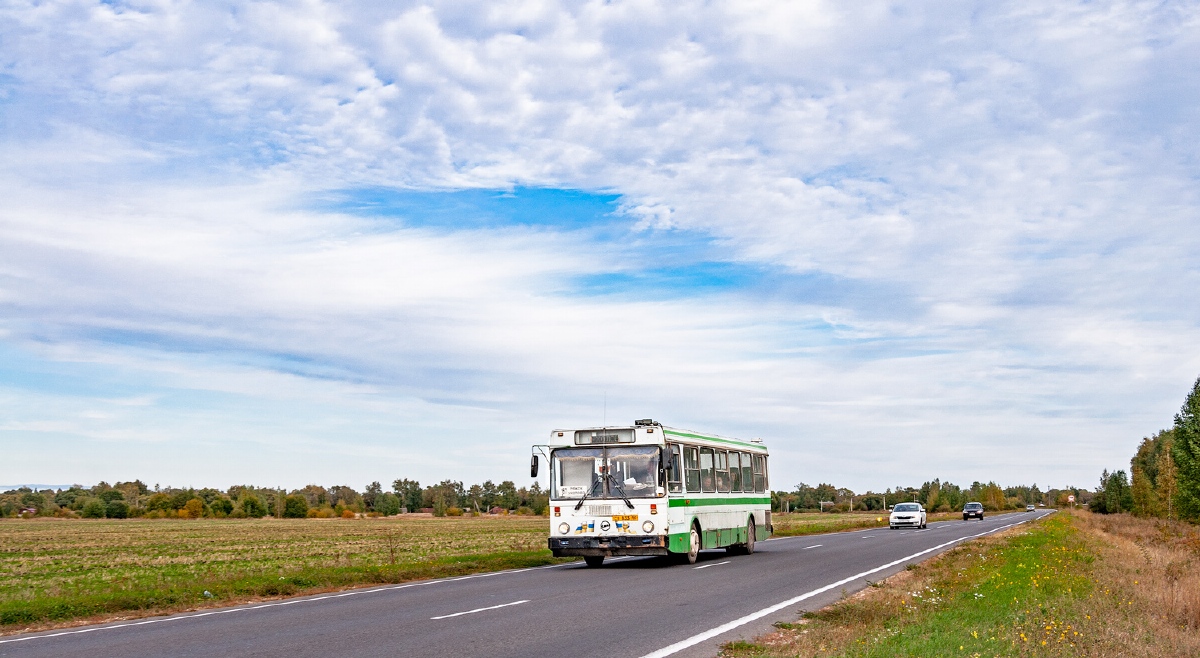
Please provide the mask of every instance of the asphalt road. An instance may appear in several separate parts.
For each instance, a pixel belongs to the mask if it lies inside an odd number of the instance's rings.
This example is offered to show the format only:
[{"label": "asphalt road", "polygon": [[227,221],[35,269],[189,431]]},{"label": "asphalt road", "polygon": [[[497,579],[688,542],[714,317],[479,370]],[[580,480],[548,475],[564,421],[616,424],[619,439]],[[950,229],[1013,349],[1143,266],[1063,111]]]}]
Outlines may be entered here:
[{"label": "asphalt road", "polygon": [[759,541],[754,556],[729,556],[723,551],[702,552],[697,565],[666,564],[650,558],[613,559],[597,570],[578,563],[419,582],[141,620],[0,638],[0,656],[53,657],[165,656],[178,657],[249,656],[293,658],[379,656],[440,657],[584,657],[714,656],[721,644],[737,638],[749,639],[771,629],[772,621],[795,619],[800,611],[817,609],[967,539],[1044,516],[1045,511],[989,516],[982,521],[930,523],[927,530],[872,530]]}]

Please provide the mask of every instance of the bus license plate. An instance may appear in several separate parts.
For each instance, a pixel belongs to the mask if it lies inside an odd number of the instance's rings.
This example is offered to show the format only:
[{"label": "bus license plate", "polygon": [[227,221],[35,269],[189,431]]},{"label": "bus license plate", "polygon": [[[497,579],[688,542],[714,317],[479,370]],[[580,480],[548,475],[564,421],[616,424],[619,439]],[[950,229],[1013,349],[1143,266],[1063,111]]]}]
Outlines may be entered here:
[{"label": "bus license plate", "polygon": [[639,516],[635,515],[613,515],[612,518],[615,521],[637,521]]}]

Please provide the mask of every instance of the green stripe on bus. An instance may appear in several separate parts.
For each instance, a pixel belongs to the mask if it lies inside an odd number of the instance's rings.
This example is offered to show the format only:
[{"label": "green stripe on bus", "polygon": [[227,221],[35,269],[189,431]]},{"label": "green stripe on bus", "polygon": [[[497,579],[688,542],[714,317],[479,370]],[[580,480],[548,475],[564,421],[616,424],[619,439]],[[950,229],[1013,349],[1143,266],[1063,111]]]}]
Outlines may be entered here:
[{"label": "green stripe on bus", "polygon": [[737,498],[702,498],[680,499],[669,499],[669,507],[685,507],[726,505],[737,505],[760,504],[769,505],[772,500],[768,497],[741,497]]},{"label": "green stripe on bus", "polygon": [[761,451],[766,452],[765,446],[744,441],[680,432],[663,428],[664,435],[672,435],[681,437],[705,440],[730,444]]}]

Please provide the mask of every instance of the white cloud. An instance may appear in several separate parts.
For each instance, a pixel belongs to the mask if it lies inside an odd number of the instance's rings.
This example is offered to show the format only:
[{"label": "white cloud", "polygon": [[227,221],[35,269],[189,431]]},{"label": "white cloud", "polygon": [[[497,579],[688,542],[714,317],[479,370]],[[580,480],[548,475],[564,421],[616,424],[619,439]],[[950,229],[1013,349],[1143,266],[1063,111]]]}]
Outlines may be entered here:
[{"label": "white cloud", "polygon": [[[303,390],[281,389],[334,417],[351,408],[380,428],[428,424],[446,428],[463,413],[475,435],[497,426],[507,448],[525,443],[531,426],[594,419],[596,395],[612,395],[614,413],[643,416],[648,406],[728,432],[776,436],[781,465],[805,478],[878,487],[889,466],[880,459],[863,483],[854,459],[911,440],[932,454],[886,484],[928,477],[994,477],[961,465],[980,446],[1002,478],[1086,481],[1103,466],[1120,466],[1139,436],[1164,426],[1200,364],[1192,349],[1200,332],[1196,170],[1198,83],[1179,63],[1197,60],[1197,6],[1116,2],[1069,5],[916,6],[888,3],[481,3],[342,5],[320,3],[12,3],[0,13],[3,154],[0,158],[0,295],[5,343],[46,359],[132,361],[124,377],[165,387],[157,373],[179,369],[177,386],[272,401],[278,382],[231,385],[230,366],[272,379],[281,359],[298,358]],[[517,228],[419,229],[294,208],[305,192],[359,185],[444,189],[529,185],[614,191],[638,233],[683,232],[712,236],[727,259],[891,291],[861,298],[700,292],[669,301],[572,296],[575,277],[611,271],[580,253],[620,260],[622,245],[580,232]],[[133,439],[147,403],[91,419]],[[438,476],[489,477],[473,467],[427,463]],[[422,400],[399,417],[363,401]],[[208,406],[232,424],[252,413],[225,402]],[[185,434],[166,412],[153,416],[156,435]],[[22,432],[54,419],[22,412]],[[359,378],[369,393],[330,382]],[[118,399],[158,400],[138,390]],[[1031,466],[1035,446],[1049,456]]]}]

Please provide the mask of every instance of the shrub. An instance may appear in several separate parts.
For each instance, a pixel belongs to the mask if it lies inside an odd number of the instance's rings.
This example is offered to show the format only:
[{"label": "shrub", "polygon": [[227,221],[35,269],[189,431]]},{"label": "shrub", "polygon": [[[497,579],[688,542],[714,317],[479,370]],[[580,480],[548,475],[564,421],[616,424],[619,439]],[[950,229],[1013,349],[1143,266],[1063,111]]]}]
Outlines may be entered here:
[{"label": "shrub", "polygon": [[190,518],[194,519],[199,518],[204,515],[205,507],[204,501],[197,496],[188,500],[180,511],[183,518]]},{"label": "shrub", "polygon": [[122,499],[115,499],[109,501],[105,507],[105,515],[109,518],[114,518],[121,519],[128,518],[129,514],[129,505]]},{"label": "shrub", "polygon": [[215,516],[222,517],[230,515],[234,509],[234,504],[232,500],[224,497],[213,499],[210,508]]},{"label": "shrub", "polygon": [[70,507],[74,506],[77,500],[86,497],[86,492],[80,487],[74,486],[68,489],[58,492],[54,498],[54,502],[61,507]]},{"label": "shrub", "polygon": [[385,516],[391,516],[399,513],[402,506],[400,498],[396,494],[389,492],[385,492],[378,495],[375,500],[375,510]]},{"label": "shrub", "polygon": [[20,499],[21,508],[34,508],[40,513],[46,506],[46,500],[42,494],[34,492],[27,492],[22,495]]},{"label": "shrub", "polygon": [[172,500],[169,495],[160,492],[150,496],[146,503],[147,510],[165,512],[173,511],[175,509],[172,504]]},{"label": "shrub", "polygon": [[320,511],[316,508],[309,508],[306,514],[307,518],[318,518],[320,515]]},{"label": "shrub", "polygon": [[294,494],[286,497],[284,501],[284,505],[283,518],[306,518],[308,513],[308,505],[305,496]]},{"label": "shrub", "polygon": [[124,501],[125,498],[123,493],[119,490],[115,489],[111,489],[100,492],[98,496],[101,500],[107,503],[114,501]]},{"label": "shrub", "polygon": [[241,510],[246,517],[253,518],[261,518],[267,514],[267,507],[257,495],[246,493],[241,498],[239,502]]},{"label": "shrub", "polygon": [[456,507],[448,507],[445,511],[445,516],[452,516],[459,517],[463,516],[463,509]]},{"label": "shrub", "polygon": [[106,506],[101,500],[93,498],[87,500],[82,507],[81,514],[84,518],[104,518],[106,513]]},{"label": "shrub", "polygon": [[341,512],[341,517],[347,519],[352,519],[356,518],[356,514],[352,510],[346,509]]}]

